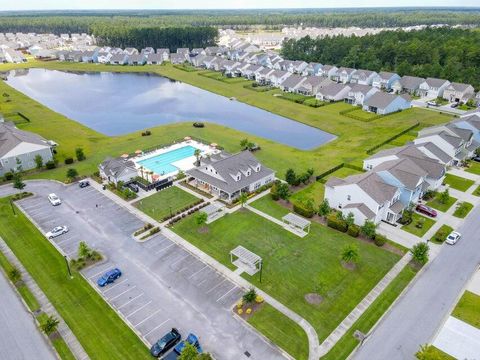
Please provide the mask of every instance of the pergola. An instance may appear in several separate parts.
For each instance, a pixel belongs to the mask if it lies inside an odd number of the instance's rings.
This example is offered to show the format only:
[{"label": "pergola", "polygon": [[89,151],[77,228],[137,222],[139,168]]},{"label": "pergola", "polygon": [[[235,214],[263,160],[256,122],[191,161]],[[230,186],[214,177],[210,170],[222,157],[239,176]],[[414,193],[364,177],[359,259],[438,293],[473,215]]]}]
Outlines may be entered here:
[{"label": "pergola", "polygon": [[288,214],[282,217],[282,221],[287,224],[291,225],[309,233],[310,229],[311,222],[308,220],[293,213],[288,213]]},{"label": "pergola", "polygon": [[262,258],[256,254],[250,251],[242,246],[237,246],[236,248],[230,251],[231,263],[238,267],[242,269],[250,275],[253,275],[262,269]]}]

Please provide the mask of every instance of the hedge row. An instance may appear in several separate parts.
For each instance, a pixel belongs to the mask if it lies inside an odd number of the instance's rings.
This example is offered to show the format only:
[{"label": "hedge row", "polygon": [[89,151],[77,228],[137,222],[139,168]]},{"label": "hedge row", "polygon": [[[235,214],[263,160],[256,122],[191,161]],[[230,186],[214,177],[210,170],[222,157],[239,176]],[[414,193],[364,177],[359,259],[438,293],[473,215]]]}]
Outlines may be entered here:
[{"label": "hedge row", "polygon": [[298,214],[302,216],[307,218],[311,218],[314,216],[315,212],[315,210],[313,209],[307,208],[301,204],[293,204],[293,211]]},{"label": "hedge row", "polygon": [[417,123],[411,126],[397,134],[393,136],[385,141],[370,148],[366,151],[368,155],[371,155],[374,151],[383,146],[398,138],[403,135],[416,128],[421,124],[418,121]]},{"label": "hedge row", "polygon": [[342,163],[324,172],[319,175],[316,176],[316,179],[317,181],[322,179],[340,169],[346,164]]},{"label": "hedge row", "polygon": [[178,216],[171,218],[168,224],[170,226],[184,218],[188,215],[190,215],[209,205],[210,203],[208,202],[200,204],[198,207],[195,207],[187,211],[189,212],[185,213],[184,213],[179,216]]},{"label": "hedge row", "polygon": [[166,221],[191,209],[200,204],[204,202],[204,200],[202,199],[200,199],[195,202],[181,209],[180,209],[174,213],[168,215],[163,218],[162,221]]}]

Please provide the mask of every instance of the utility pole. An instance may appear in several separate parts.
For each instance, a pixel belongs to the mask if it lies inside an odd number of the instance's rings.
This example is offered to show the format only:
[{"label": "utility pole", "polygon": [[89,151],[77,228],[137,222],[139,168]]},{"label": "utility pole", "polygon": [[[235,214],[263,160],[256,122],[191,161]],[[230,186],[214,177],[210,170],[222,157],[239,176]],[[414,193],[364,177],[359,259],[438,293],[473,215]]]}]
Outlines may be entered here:
[{"label": "utility pole", "polygon": [[73,278],[70,267],[68,260],[66,255],[64,255],[64,257],[66,264],[68,272],[70,279],[74,279]]},{"label": "utility pole", "polygon": [[15,207],[14,207],[12,199],[10,197],[10,203],[12,211],[14,216],[16,216],[16,214]]}]

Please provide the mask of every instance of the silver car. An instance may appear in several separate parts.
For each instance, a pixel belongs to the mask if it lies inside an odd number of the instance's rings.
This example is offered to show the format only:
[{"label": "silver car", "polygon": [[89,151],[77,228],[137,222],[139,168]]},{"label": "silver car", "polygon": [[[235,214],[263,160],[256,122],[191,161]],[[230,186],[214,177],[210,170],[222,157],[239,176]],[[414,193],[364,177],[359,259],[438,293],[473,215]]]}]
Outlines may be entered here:
[{"label": "silver car", "polygon": [[54,206],[60,205],[61,204],[61,200],[60,199],[55,193],[52,193],[48,195],[48,199],[50,203]]},{"label": "silver car", "polygon": [[455,245],[461,237],[461,234],[457,232],[453,231],[447,237],[445,242],[450,245]]},{"label": "silver car", "polygon": [[48,239],[52,239],[56,237],[64,234],[68,232],[69,230],[67,226],[57,226],[49,232],[48,231],[45,235]]}]

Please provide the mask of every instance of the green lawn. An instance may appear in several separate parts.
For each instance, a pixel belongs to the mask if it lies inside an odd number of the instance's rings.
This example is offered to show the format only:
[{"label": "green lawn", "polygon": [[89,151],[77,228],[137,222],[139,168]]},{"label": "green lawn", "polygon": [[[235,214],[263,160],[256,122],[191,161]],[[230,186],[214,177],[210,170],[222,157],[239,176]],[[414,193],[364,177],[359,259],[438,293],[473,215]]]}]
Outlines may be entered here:
[{"label": "green lawn", "polygon": [[[50,341],[62,360],[75,360],[75,358],[67,344],[66,344],[64,340],[60,335],[60,337],[53,338],[55,339],[50,338]],[[47,320],[48,316],[46,313],[41,313],[36,317],[41,326],[46,320]],[[39,331],[41,331],[40,328]]]},{"label": "green lawn", "polygon": [[465,202],[459,202],[457,205],[455,212],[454,211],[453,216],[460,218],[465,218],[471,210],[472,210],[473,206],[471,203]]},{"label": "green lawn", "polygon": [[308,359],[309,345],[307,336],[303,329],[297,324],[270,305],[265,303],[261,310],[256,313],[247,321],[270,340],[287,352],[297,360],[304,360]]},{"label": "green lawn", "polygon": [[469,167],[465,170],[468,172],[473,174],[480,175],[480,163],[478,162],[471,161]]},{"label": "green lawn", "polygon": [[473,195],[478,196],[480,196],[480,186],[478,187],[474,190]]},{"label": "green lawn", "polygon": [[453,188],[463,192],[469,189],[474,183],[474,181],[450,174],[446,174],[446,176],[444,182],[449,185]]},{"label": "green lawn", "polygon": [[365,334],[369,332],[381,317],[388,309],[416,274],[416,270],[410,266],[406,266],[361,316],[326,355],[321,360],[342,360],[347,358],[359,343],[353,336],[354,332],[358,330]]},{"label": "green lawn", "polygon": [[480,329],[480,296],[473,293],[469,291],[465,291],[465,292],[456,306],[451,315],[471,325]]},{"label": "green lawn", "polygon": [[[237,246],[241,245],[261,256],[264,262],[261,284],[258,275],[251,277],[245,274],[244,277],[308,320],[316,329],[321,340],[329,334],[377,283],[399,259],[398,255],[386,251],[371,244],[359,241],[344,234],[312,222],[310,234],[302,239],[277,225],[247,210],[229,214],[209,225],[209,233],[198,233],[194,218],[190,216],[173,226],[173,230],[196,246],[212,256],[229,268],[234,269],[230,261],[229,252]],[[359,247],[360,259],[356,271],[346,270],[341,264],[340,259],[341,250],[348,244],[355,244]],[[320,292],[325,300],[319,305],[313,305],[306,302],[303,296],[313,292]],[[279,214],[281,206],[271,201],[270,206],[278,208],[270,212]]]},{"label": "green lawn", "polygon": [[270,195],[266,195],[250,204],[253,207],[261,211],[274,217],[274,218],[281,219],[285,215],[289,213],[289,209],[277,205],[272,199]]},{"label": "green lawn", "polygon": [[357,109],[346,114],[345,116],[352,115],[364,121],[370,121],[374,118],[377,117],[377,114],[365,111],[361,109]]},{"label": "green lawn", "polygon": [[432,345],[429,345],[427,354],[429,355],[423,359],[430,360],[455,360],[457,359],[444,352]]},{"label": "green lawn", "polygon": [[156,220],[161,221],[166,216],[170,214],[170,209],[173,215],[178,211],[179,211],[199,200],[197,197],[175,186],[172,186],[140,200],[132,204],[137,208]]},{"label": "green lawn", "polygon": [[440,200],[440,194],[437,194],[434,199],[431,200],[427,202],[427,206],[429,206],[443,212],[446,212],[457,200],[457,199],[451,196],[449,198],[447,202],[443,204]]},{"label": "green lawn", "polygon": [[3,197],[0,201],[0,235],[6,242],[34,279],[66,322],[91,358],[100,359],[123,359],[128,358],[145,359],[149,358],[148,350],[136,335],[79,274],[75,274],[74,278],[70,280],[66,272],[65,259],[17,208],[17,217],[13,216],[8,199]]},{"label": "green lawn", "polygon": [[[414,219],[413,220],[410,224],[401,226],[401,229],[419,237],[421,237],[433,226],[435,222],[432,218],[428,218],[417,213],[413,213],[412,218]],[[420,221],[424,222],[422,227],[420,229],[416,226]]]},{"label": "green lawn", "polygon": [[[255,92],[243,87],[249,82],[230,83],[199,75],[199,72],[192,72],[181,70],[169,64],[160,66],[150,65],[139,67],[124,67],[96,64],[45,62],[30,61],[24,64],[0,64],[0,71],[6,71],[14,68],[41,67],[60,70],[83,71],[146,72],[160,74],[204,89],[228,97],[235,97],[237,100],[298,121],[337,135],[338,139],[319,148],[309,151],[302,151],[271,141],[221,126],[207,123],[205,128],[194,128],[188,123],[179,123],[151,128],[152,136],[142,137],[139,131],[121,136],[109,137],[94,131],[51,110],[13,89],[6,82],[0,82],[0,93],[7,93],[9,97],[0,97],[0,105],[4,113],[19,111],[32,120],[30,123],[19,125],[22,129],[35,132],[58,143],[58,160],[61,165],[65,158],[74,155],[75,148],[83,147],[88,160],[68,166],[77,169],[81,175],[88,175],[97,170],[97,165],[107,156],[118,156],[123,153],[148,148],[173,141],[188,135],[201,138],[208,142],[217,142],[230,152],[240,151],[240,140],[247,137],[252,141],[259,144],[263,149],[255,154],[266,165],[283,174],[290,167],[300,172],[312,166],[317,174],[343,162],[359,162],[368,156],[365,151],[376,143],[380,143],[419,121],[421,124],[420,128],[450,121],[450,116],[418,108],[414,109],[410,112],[402,112],[371,123],[355,121],[340,115],[340,111],[350,108],[351,105],[341,103],[315,108],[273,97],[271,92]],[[65,180],[67,167],[63,165],[57,169],[29,176]]]},{"label": "green lawn", "polygon": [[447,236],[453,231],[453,228],[445,224],[444,225],[443,224],[432,237],[430,240],[431,241],[436,244],[440,244],[441,245],[445,241]]}]

